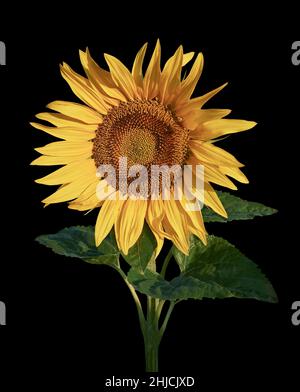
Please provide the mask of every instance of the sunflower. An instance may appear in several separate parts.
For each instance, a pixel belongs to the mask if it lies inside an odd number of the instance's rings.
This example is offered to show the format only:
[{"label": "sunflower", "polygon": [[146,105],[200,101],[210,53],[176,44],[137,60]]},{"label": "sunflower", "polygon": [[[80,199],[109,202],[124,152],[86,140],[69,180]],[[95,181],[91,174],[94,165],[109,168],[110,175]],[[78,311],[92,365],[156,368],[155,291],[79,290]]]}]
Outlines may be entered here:
[{"label": "sunflower", "polygon": [[[143,74],[143,65],[147,44],[142,47],[135,57],[131,72],[116,58],[108,54],[104,55],[110,71],[100,68],[90,55],[89,50],[79,52],[82,65],[87,77],[81,76],[64,63],[60,67],[61,73],[74,93],[84,104],[64,101],[54,101],[47,106],[53,112],[39,113],[36,117],[53,125],[49,126],[31,122],[32,126],[62,140],[56,141],[36,149],[42,155],[30,164],[43,166],[62,165],[59,169],[35,182],[47,185],[60,185],[57,191],[42,201],[45,205],[69,201],[69,208],[85,212],[100,207],[95,228],[95,241],[97,247],[114,227],[117,244],[124,254],[136,243],[146,222],[156,238],[158,255],[165,237],[170,240],[184,253],[188,254],[190,233],[195,234],[206,244],[206,232],[200,210],[187,208],[188,201],[184,194],[179,198],[174,198],[174,188],[171,183],[169,200],[162,197],[162,182],[159,183],[157,198],[145,197],[141,198],[121,197],[120,184],[110,184],[106,176],[98,173],[98,166],[109,165],[115,169],[116,177],[120,177],[121,168],[118,164],[121,157],[126,157],[129,166],[143,164],[150,179],[152,174],[151,167],[158,165],[189,167],[193,178],[197,179],[197,165],[204,166],[204,184],[202,193],[191,181],[190,192],[208,207],[223,217],[228,216],[211,183],[217,184],[231,189],[237,189],[228,176],[242,183],[249,183],[240,169],[243,165],[231,154],[216,146],[215,142],[221,136],[246,130],[254,126],[255,122],[233,119],[224,119],[231,111],[224,109],[202,109],[206,102],[224,88],[226,84],[199,97],[191,98],[203,68],[203,54],[198,54],[189,72],[182,77],[182,68],[194,58],[194,52],[184,54],[181,45],[161,70],[161,48],[158,40],[147,68]],[[110,189],[102,199],[98,198],[98,189]],[[136,178],[128,179],[128,186]]]}]

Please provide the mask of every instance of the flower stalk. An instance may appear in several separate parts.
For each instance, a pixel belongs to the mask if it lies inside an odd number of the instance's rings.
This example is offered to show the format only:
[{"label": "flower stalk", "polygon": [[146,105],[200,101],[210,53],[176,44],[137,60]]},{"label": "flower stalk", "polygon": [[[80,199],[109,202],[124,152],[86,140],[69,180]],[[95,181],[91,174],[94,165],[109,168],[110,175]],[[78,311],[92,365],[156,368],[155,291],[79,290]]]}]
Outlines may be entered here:
[{"label": "flower stalk", "polygon": [[157,300],[153,298],[148,296],[147,307],[147,318],[145,321],[144,325],[141,325],[141,329],[143,333],[145,350],[145,356],[146,372],[158,372],[158,366],[159,362],[158,359],[160,343],[165,331],[172,312],[174,308],[176,301],[171,301],[168,310],[160,328],[159,323],[160,317],[163,305],[165,303],[164,299],[157,302]]},{"label": "flower stalk", "polygon": [[[161,299],[157,299],[147,295],[147,302],[146,317],[140,300],[140,299],[133,285],[128,280],[126,275],[118,265],[115,269],[119,272],[130,291],[135,302],[138,314],[141,331],[143,336],[145,353],[145,368],[146,372],[158,372],[159,368],[158,369],[159,362],[158,360],[160,343],[165,331],[172,312],[176,303],[175,301],[170,301],[169,307],[162,322],[160,324],[160,320],[163,308],[166,301]],[[167,267],[172,256],[172,250],[170,249],[164,261],[161,275],[164,277]],[[149,262],[148,266],[154,273],[156,267],[154,258],[151,258]]]}]

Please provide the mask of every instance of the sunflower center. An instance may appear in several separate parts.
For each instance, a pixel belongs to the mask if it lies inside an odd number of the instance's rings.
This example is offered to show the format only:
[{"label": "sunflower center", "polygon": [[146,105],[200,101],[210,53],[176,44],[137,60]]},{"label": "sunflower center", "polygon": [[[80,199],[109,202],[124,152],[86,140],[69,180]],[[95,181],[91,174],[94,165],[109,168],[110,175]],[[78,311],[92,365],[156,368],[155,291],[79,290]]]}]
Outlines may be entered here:
[{"label": "sunflower center", "polygon": [[155,157],[156,149],[156,137],[149,129],[145,128],[133,128],[124,133],[121,137],[120,150],[120,155],[128,158],[128,165],[131,166],[137,164],[147,165],[151,163]]},{"label": "sunflower center", "polygon": [[[119,164],[120,158],[127,158],[128,167],[139,164],[145,166],[148,172],[149,181],[151,178],[151,165],[166,165],[170,167],[174,165],[183,165],[187,157],[188,145],[188,138],[189,134],[187,129],[183,127],[180,120],[173,111],[161,104],[155,99],[151,100],[137,100],[124,103],[123,101],[117,106],[112,108],[103,119],[97,130],[95,138],[93,142],[93,158],[97,168],[103,165],[111,165],[115,168],[117,179],[119,172]],[[132,178],[127,182],[129,183],[135,178]]]}]

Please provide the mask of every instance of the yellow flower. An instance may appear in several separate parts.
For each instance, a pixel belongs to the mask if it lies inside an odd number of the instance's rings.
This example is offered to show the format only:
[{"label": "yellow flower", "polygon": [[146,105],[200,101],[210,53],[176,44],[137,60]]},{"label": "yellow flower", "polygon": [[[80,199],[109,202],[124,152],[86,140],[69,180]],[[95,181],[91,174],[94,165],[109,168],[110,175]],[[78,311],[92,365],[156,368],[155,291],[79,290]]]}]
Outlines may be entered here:
[{"label": "yellow flower", "polygon": [[[244,183],[249,182],[240,169],[243,165],[229,153],[213,144],[219,136],[251,129],[255,122],[223,118],[231,112],[224,109],[203,109],[204,104],[227,84],[199,97],[191,98],[203,68],[203,55],[199,53],[186,77],[182,77],[182,68],[194,58],[194,53],[184,53],[181,45],[161,70],[161,49],[158,41],[144,75],[142,70],[147,44],[142,47],[135,58],[131,72],[115,57],[104,54],[109,70],[101,69],[91,57],[89,51],[80,51],[80,59],[87,78],[75,73],[65,62],[61,67],[61,73],[75,94],[84,104],[62,101],[55,101],[46,106],[55,112],[40,113],[35,117],[55,125],[52,127],[36,123],[30,123],[36,128],[62,139],[35,150],[43,155],[33,161],[31,165],[64,165],[56,171],[35,181],[47,185],[61,185],[57,191],[42,201],[46,204],[69,202],[69,208],[84,211],[100,207],[95,229],[95,239],[97,247],[114,227],[117,242],[120,249],[126,254],[139,238],[146,220],[157,241],[157,254],[162,247],[164,238],[170,239],[185,255],[189,249],[189,237],[192,232],[206,244],[206,233],[200,210],[187,208],[187,196],[179,198],[174,197],[173,176],[171,182],[171,197],[166,201],[162,196],[162,183],[160,179],[157,199],[122,197],[118,183],[111,185],[106,176],[98,173],[97,168],[101,165],[111,165],[116,171],[116,176],[120,177],[119,157],[126,157],[130,166],[140,164],[146,167],[146,174],[151,178],[153,165],[183,166],[188,164],[194,180],[198,174],[196,168],[200,163],[204,168],[204,188],[202,193],[191,182],[190,191],[207,206],[226,218],[226,212],[210,183],[214,183],[232,189],[237,189],[228,176]],[[101,201],[97,194],[99,188],[112,190]],[[135,177],[131,177],[126,185],[131,184]]]}]

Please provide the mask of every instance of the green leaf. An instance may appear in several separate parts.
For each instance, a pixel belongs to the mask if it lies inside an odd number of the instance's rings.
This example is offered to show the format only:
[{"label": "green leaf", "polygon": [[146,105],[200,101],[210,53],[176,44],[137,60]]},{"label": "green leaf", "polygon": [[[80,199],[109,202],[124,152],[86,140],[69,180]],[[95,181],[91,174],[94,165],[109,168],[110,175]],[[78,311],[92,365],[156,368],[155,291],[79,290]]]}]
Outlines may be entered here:
[{"label": "green leaf", "polygon": [[114,236],[113,230],[105,239],[98,248],[95,246],[94,227],[90,226],[87,227],[83,226],[72,226],[74,227],[65,228],[55,234],[42,235],[36,238],[36,241],[45,246],[52,249],[55,253],[69,257],[79,258],[91,264],[105,264],[113,266],[119,266],[119,253]]},{"label": "green leaf", "polygon": [[159,274],[147,270],[142,274],[132,268],[129,272],[128,278],[137,290],[153,297],[168,300],[214,298],[226,298],[230,297],[245,298],[250,298],[270,302],[276,302],[277,298],[273,288],[267,279],[260,271],[257,266],[232,245],[225,240],[221,238],[210,236],[206,247],[202,242],[193,237],[192,243],[189,256],[186,256],[175,248],[173,254],[181,269],[181,274],[177,277],[169,281],[164,280]]},{"label": "green leaf", "polygon": [[224,222],[236,220],[247,220],[252,219],[257,216],[266,216],[271,215],[277,212],[277,210],[266,206],[260,203],[243,200],[231,194],[224,192],[218,191],[217,193],[229,217],[226,219],[215,213],[210,209],[205,206],[202,210],[203,218],[205,222]]},{"label": "green leaf", "polygon": [[128,255],[124,255],[122,252],[122,257],[127,261],[130,266],[135,268],[136,270],[141,272],[144,271],[153,255],[155,251],[157,246],[155,238],[152,233],[147,224],[145,224],[142,233],[140,237],[134,246],[129,249]]}]

